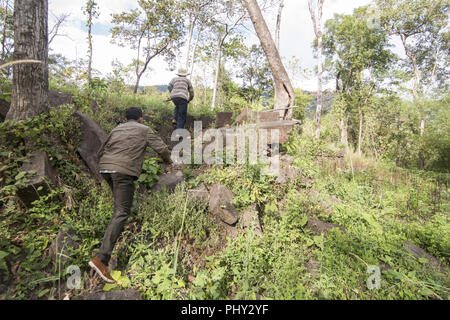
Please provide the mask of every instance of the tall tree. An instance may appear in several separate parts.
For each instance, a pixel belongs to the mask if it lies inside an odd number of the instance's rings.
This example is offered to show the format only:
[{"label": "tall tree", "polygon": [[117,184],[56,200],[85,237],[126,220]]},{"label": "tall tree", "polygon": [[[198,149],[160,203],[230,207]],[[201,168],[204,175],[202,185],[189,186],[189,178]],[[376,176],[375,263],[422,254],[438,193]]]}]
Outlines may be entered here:
[{"label": "tall tree", "polygon": [[377,0],[376,2],[382,24],[386,28],[390,35],[399,37],[403,46],[404,51],[407,57],[405,64],[406,71],[411,71],[414,76],[413,93],[414,100],[418,100],[422,94],[426,85],[439,82],[444,85],[447,83],[448,75],[448,65],[449,49],[448,12],[450,5],[448,0]]},{"label": "tall tree", "polygon": [[323,8],[324,0],[317,0],[317,16],[314,8],[313,0],[309,0],[308,5],[311,17],[313,24],[314,31],[317,41],[318,68],[318,79],[317,106],[315,115],[316,129],[316,138],[320,140],[321,128],[320,123],[323,104],[323,94],[322,90],[323,74],[323,36],[322,27]]},{"label": "tall tree", "polygon": [[[231,38],[230,35],[232,35],[235,28],[240,20],[231,25],[226,24],[223,26],[218,26],[216,31],[218,35],[217,47],[216,51],[215,72],[213,90],[211,108],[215,108],[217,96],[219,85],[220,74],[222,67],[222,63],[225,47],[227,44],[229,49],[233,46],[233,42],[236,43],[236,37]],[[229,43],[225,42],[229,39],[231,39]]]},{"label": "tall tree", "polygon": [[205,28],[213,14],[210,9],[213,7],[214,1],[212,0],[184,0],[182,5],[183,14],[186,19],[188,23],[187,28],[188,29],[187,38],[186,52],[185,59],[185,66],[187,70],[192,69],[195,58],[196,48],[197,48],[200,35]]},{"label": "tall tree", "polygon": [[239,64],[240,68],[240,77],[243,81],[242,94],[246,99],[250,101],[252,105],[259,101],[264,93],[270,94],[273,89],[273,82],[269,66],[264,52],[260,46],[256,45],[252,45],[249,49],[248,47],[243,58]]},{"label": "tall tree", "polygon": [[140,7],[129,12],[124,12],[120,14],[113,14],[113,18],[112,23],[115,25],[112,30],[113,43],[117,43],[121,46],[129,45],[132,49],[136,50],[135,68],[136,82],[134,89],[134,94],[138,91],[140,80],[147,69],[151,61],[158,56],[163,56],[166,60],[170,62],[174,61],[175,55],[175,50],[178,50],[182,43],[183,25],[179,3],[174,0],[159,1],[157,0],[140,0],[138,3]]},{"label": "tall tree", "polygon": [[325,25],[324,42],[324,53],[329,60],[330,71],[336,78],[336,88],[339,95],[334,107],[339,109],[341,133],[341,142],[347,143],[348,134],[347,127],[349,120],[352,125],[350,128],[354,134],[358,150],[361,154],[361,146],[363,135],[364,112],[371,98],[376,91],[376,86],[386,74],[389,64],[393,58],[392,54],[388,48],[388,38],[385,30],[369,27],[364,15],[368,8],[355,9],[354,15],[335,15],[334,19],[328,20]]},{"label": "tall tree", "polygon": [[274,109],[281,109],[280,114],[286,119],[292,118],[292,108],[295,102],[295,93],[288,75],[283,64],[275,43],[272,37],[268,27],[262,15],[261,10],[256,0],[244,0],[244,3],[249,13],[250,17],[265,53],[273,75],[275,84],[276,99],[274,105]]},{"label": "tall tree", "polygon": [[84,9],[84,15],[85,13],[87,19],[86,21],[86,25],[88,29],[88,71],[87,69],[88,77],[88,82],[91,83],[92,77],[92,69],[93,47],[93,42],[92,31],[94,20],[99,17],[99,13],[100,14],[98,5],[95,0],[87,0],[86,5]]},{"label": "tall tree", "polygon": [[[401,40],[406,55],[408,60],[405,64],[407,72],[412,71],[414,81],[413,88],[413,95],[415,103],[419,110],[421,117],[419,128],[421,137],[425,134],[426,114],[427,113],[421,100],[426,85],[440,84],[448,87],[448,80],[449,71],[448,66],[450,49],[449,44],[448,17],[448,12],[450,5],[447,0],[377,0],[376,3],[380,12],[381,20],[391,35],[398,36]],[[419,168],[424,169],[424,163],[423,154],[419,154]]]},{"label": "tall tree", "polygon": [[14,60],[18,60],[31,59],[40,61],[41,63],[16,64],[13,68],[13,83],[11,107],[5,119],[10,120],[17,121],[33,117],[48,111],[48,4],[48,0],[15,0],[14,5],[14,52],[13,56]]},{"label": "tall tree", "polygon": [[241,26],[247,14],[242,8],[239,3],[231,0],[223,0],[216,3],[216,16],[211,26],[212,33],[216,39],[216,44],[217,48],[216,53],[215,72],[211,108],[215,108],[218,89],[224,48],[228,39],[230,39],[234,32],[236,32],[237,28]]}]

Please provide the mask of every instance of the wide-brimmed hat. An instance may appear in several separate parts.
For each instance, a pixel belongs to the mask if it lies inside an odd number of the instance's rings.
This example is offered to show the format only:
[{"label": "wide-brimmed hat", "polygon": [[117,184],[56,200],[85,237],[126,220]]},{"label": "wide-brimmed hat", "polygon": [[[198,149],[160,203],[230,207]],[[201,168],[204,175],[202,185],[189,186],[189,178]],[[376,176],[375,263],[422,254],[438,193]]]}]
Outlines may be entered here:
[{"label": "wide-brimmed hat", "polygon": [[179,76],[188,76],[189,74],[187,70],[183,68],[179,68],[176,74]]}]

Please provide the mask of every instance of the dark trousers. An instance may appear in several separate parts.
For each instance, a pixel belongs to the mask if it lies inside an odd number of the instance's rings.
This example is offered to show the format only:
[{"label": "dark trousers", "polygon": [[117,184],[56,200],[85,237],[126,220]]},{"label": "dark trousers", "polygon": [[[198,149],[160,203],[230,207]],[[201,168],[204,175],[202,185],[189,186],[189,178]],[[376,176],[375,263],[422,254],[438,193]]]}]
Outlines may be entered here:
[{"label": "dark trousers", "polygon": [[111,255],[117,240],[123,230],[128,217],[130,214],[134,196],[135,186],[134,182],[137,178],[132,176],[116,173],[111,174],[101,174],[105,179],[111,188],[114,198],[114,211],[110,222],[105,232],[101,246],[96,256],[107,266],[108,266]]},{"label": "dark trousers", "polygon": [[175,105],[174,114],[174,118],[177,122],[177,129],[184,129],[186,121],[187,115],[188,101],[182,98],[175,98],[172,100]]}]

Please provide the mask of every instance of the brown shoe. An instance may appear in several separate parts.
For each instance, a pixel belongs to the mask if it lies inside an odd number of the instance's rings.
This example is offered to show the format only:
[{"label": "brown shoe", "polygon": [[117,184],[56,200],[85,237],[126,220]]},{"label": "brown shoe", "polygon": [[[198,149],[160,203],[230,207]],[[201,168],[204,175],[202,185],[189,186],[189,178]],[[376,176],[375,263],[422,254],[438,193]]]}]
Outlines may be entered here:
[{"label": "brown shoe", "polygon": [[110,283],[115,283],[115,281],[111,276],[109,272],[108,267],[104,265],[96,255],[94,255],[92,259],[89,262],[89,266],[94,269],[97,273],[105,282]]}]

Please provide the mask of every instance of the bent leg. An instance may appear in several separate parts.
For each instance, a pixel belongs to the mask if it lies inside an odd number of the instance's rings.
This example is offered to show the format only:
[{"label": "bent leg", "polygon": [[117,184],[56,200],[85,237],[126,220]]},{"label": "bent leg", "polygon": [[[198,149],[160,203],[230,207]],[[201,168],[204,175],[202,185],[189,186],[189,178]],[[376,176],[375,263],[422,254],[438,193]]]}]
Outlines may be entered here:
[{"label": "bent leg", "polygon": [[113,250],[117,240],[121,233],[130,214],[133,201],[134,191],[135,186],[134,183],[134,177],[117,173],[111,175],[113,183],[114,207],[114,212],[111,220],[107,228],[100,248],[97,254],[98,258],[106,265],[108,265]]},{"label": "bent leg", "polygon": [[178,116],[178,106],[176,102],[174,101],[172,102],[175,104],[174,113],[173,119],[172,123],[176,123]]},{"label": "bent leg", "polygon": [[178,112],[177,125],[177,129],[184,129],[186,121],[187,116],[187,112],[188,102],[184,99],[180,101],[178,105]]}]

